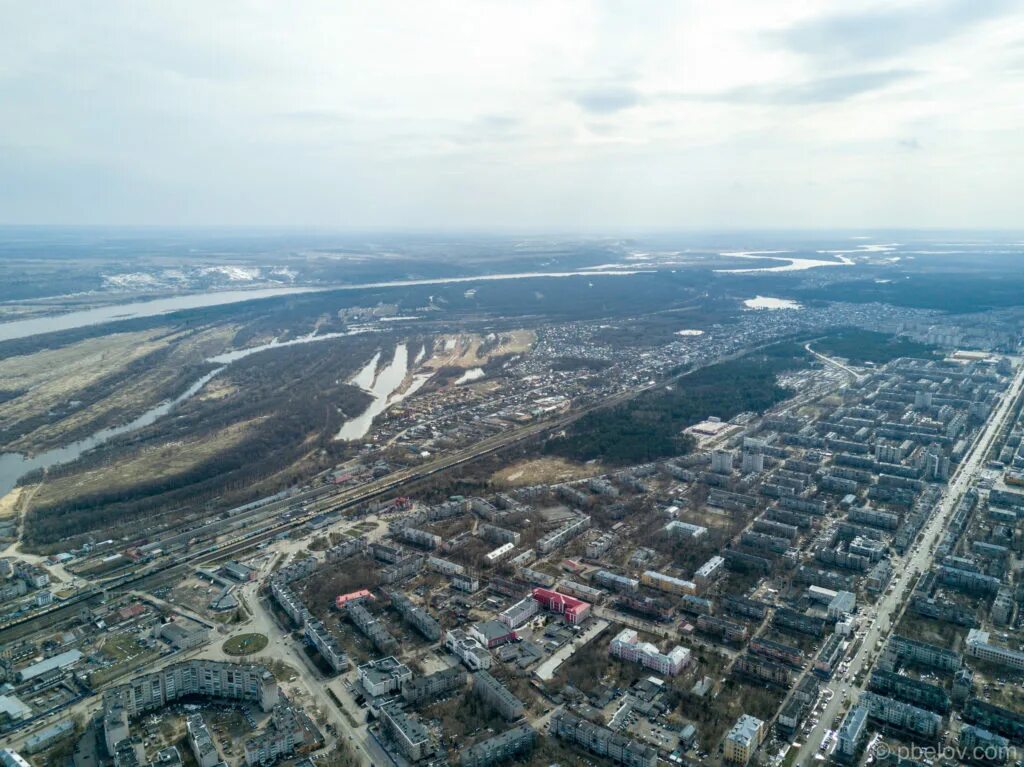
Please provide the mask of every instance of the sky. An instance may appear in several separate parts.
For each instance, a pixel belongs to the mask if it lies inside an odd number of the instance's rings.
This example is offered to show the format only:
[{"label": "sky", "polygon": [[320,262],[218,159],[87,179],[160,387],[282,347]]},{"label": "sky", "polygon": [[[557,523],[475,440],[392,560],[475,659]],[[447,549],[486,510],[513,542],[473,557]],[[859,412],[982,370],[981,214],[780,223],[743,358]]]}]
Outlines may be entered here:
[{"label": "sky", "polygon": [[833,1],[703,0],[667,2],[346,0],[280,2],[101,0],[0,0],[0,224],[281,225],[430,230],[614,231],[701,228],[957,227],[1019,228],[1024,194],[1024,0]]}]

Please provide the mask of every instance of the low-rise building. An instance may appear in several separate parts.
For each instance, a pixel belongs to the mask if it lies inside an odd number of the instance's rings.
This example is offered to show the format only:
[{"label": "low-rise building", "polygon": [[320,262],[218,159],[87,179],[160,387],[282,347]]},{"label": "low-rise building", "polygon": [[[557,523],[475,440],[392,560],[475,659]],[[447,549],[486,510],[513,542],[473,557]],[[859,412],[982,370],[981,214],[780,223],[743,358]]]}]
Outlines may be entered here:
[{"label": "low-rise building", "polygon": [[517,637],[515,630],[499,620],[490,620],[474,624],[469,628],[468,633],[489,650],[493,649],[505,644],[516,641]]},{"label": "low-rise building", "polygon": [[966,642],[966,654],[992,663],[1020,670],[1024,668],[1024,653],[1013,649],[990,643],[989,638],[989,632],[978,629],[971,629],[968,634]]},{"label": "low-rise building", "polygon": [[590,613],[591,605],[586,602],[550,589],[540,588],[535,588],[532,593],[533,598],[543,607],[547,610],[564,616],[567,622],[574,625],[582,622]]},{"label": "low-rise building", "polygon": [[358,678],[363,688],[370,697],[378,697],[399,691],[404,683],[412,678],[412,671],[404,664],[393,657],[390,656],[371,661],[358,667]]},{"label": "low-rise building", "polygon": [[453,629],[446,632],[445,637],[445,647],[460,659],[467,668],[471,671],[485,670],[490,668],[492,660],[490,652],[473,637],[461,629]]}]

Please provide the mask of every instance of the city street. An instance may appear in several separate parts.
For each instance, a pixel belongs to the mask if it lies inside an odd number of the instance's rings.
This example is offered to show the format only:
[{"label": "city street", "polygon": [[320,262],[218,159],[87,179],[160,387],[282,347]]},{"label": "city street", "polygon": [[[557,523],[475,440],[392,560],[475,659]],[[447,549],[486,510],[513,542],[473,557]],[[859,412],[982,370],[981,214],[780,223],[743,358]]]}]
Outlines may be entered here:
[{"label": "city street", "polygon": [[[867,628],[857,654],[851,659],[846,673],[834,676],[827,686],[833,693],[814,727],[801,747],[795,764],[803,766],[811,763],[827,730],[832,729],[832,722],[847,701],[852,704],[866,687],[877,655],[876,644],[885,641],[902,616],[902,607],[916,582],[918,573],[926,572],[932,563],[934,549],[961,497],[977,477],[993,440],[1012,411],[1014,403],[1024,387],[1024,366],[1021,366],[966,456],[952,476],[936,512],[926,524],[917,544],[903,557],[894,558],[894,588],[885,592],[876,604],[861,612],[861,621]],[[852,681],[865,668],[865,673],[859,685],[854,685]]]}]

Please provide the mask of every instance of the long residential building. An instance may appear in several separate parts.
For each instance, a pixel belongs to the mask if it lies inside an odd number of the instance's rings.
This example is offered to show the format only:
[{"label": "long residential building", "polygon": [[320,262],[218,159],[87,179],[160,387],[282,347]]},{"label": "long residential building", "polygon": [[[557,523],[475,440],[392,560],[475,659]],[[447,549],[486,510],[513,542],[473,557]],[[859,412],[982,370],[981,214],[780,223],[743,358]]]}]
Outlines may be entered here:
[{"label": "long residential building", "polygon": [[[270,765],[282,758],[290,757],[307,746],[307,732],[312,733],[312,726],[304,714],[288,705],[282,704],[274,708],[270,721],[265,729],[244,743],[244,753],[246,765],[250,767]],[[311,742],[309,746],[316,745]]]},{"label": "long residential building", "polygon": [[450,692],[461,690],[465,686],[466,674],[465,670],[459,667],[453,667],[427,675],[405,680],[401,687],[402,698],[408,706],[416,706],[426,702],[434,702]]},{"label": "long residential building", "polygon": [[589,722],[565,711],[558,711],[551,717],[550,732],[557,737],[580,746],[589,751],[626,767],[657,767],[658,753],[656,749]]},{"label": "long residential building", "polygon": [[926,738],[936,738],[942,725],[942,717],[935,713],[882,695],[869,692],[863,692],[859,701],[865,705],[871,718],[901,730]]},{"label": "long residential building", "polygon": [[264,666],[195,659],[171,665],[157,671],[134,678],[131,682],[105,691],[103,696],[104,704],[120,705],[130,718],[162,707],[182,697],[194,696],[253,703],[265,711],[271,711],[278,702],[278,686],[271,672]]},{"label": "long residential building", "polygon": [[898,635],[892,635],[887,644],[887,651],[893,654],[899,662],[913,664],[950,672],[954,672],[960,669],[963,664],[960,654],[950,650],[928,643]]},{"label": "long residential building", "polygon": [[304,631],[305,637],[313,647],[315,647],[321,656],[335,672],[341,672],[348,668],[349,660],[338,640],[322,622],[314,618],[310,618],[306,621]]},{"label": "long residential building", "polygon": [[587,515],[578,515],[556,530],[544,536],[537,542],[536,547],[540,553],[547,554],[566,543],[589,528],[591,523],[591,518]]},{"label": "long residential building", "polygon": [[647,586],[668,593],[677,595],[688,594],[696,594],[697,590],[697,586],[693,582],[671,576],[652,570],[647,570],[641,576],[641,582]]},{"label": "long residential building", "polygon": [[442,631],[439,623],[422,607],[415,604],[403,593],[399,591],[395,591],[390,594],[392,604],[402,617],[415,628],[427,639],[431,641],[440,640]]},{"label": "long residential building", "polygon": [[353,622],[374,645],[378,651],[386,655],[394,654],[398,649],[398,643],[380,620],[375,617],[359,602],[346,605],[346,612]]},{"label": "long residential building", "polygon": [[403,755],[412,763],[437,753],[438,748],[431,738],[429,730],[421,723],[416,715],[405,711],[398,705],[389,704],[381,707],[381,719],[385,733]]},{"label": "long residential building", "polygon": [[519,718],[523,715],[524,707],[523,703],[497,679],[486,670],[480,670],[473,675],[473,693],[489,705],[505,719],[511,721]]},{"label": "long residential building", "polygon": [[529,724],[523,724],[505,732],[473,745],[462,751],[459,760],[460,767],[493,767],[531,750],[536,742],[537,738],[537,733]]}]

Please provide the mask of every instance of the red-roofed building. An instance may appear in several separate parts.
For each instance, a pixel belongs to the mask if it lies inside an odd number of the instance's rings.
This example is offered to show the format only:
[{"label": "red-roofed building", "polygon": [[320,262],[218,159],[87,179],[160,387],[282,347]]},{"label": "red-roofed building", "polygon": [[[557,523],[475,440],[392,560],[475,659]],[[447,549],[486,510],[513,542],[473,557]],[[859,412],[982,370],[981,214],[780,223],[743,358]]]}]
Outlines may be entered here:
[{"label": "red-roofed building", "polygon": [[561,593],[556,591],[542,588],[535,588],[532,593],[534,599],[548,611],[565,616],[567,622],[574,625],[583,621],[589,614],[591,607],[589,603]]},{"label": "red-roofed building", "polygon": [[337,596],[335,604],[337,609],[343,609],[348,603],[368,598],[372,599],[374,598],[370,591],[365,589]]},{"label": "red-roofed building", "polygon": [[135,618],[144,613],[148,609],[142,604],[136,603],[129,606],[120,608],[117,613],[121,621],[126,621]]}]

